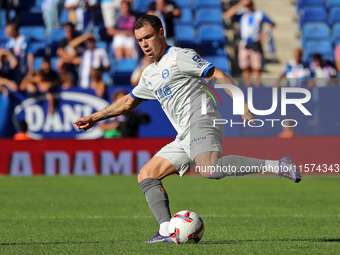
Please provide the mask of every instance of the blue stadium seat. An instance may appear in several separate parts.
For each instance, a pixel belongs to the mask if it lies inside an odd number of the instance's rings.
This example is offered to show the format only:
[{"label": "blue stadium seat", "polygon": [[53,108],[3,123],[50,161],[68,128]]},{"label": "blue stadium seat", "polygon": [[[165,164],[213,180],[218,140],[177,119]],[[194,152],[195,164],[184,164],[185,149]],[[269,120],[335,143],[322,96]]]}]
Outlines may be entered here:
[{"label": "blue stadium seat", "polygon": [[202,58],[209,62],[222,71],[227,74],[231,75],[230,64],[228,57],[226,56],[220,55],[222,56],[205,56]]},{"label": "blue stadium seat", "polygon": [[65,36],[63,28],[52,28],[50,35],[47,41],[48,46],[50,49],[50,56],[56,56],[56,52],[59,47],[61,40],[65,38]]},{"label": "blue stadium seat", "polygon": [[69,10],[63,9],[62,8],[58,21],[59,19],[59,23],[63,25],[64,24],[68,23],[69,21],[68,14],[69,16]]},{"label": "blue stadium seat", "polygon": [[175,37],[177,45],[181,47],[185,47],[194,48],[196,45],[196,39],[194,27],[190,25],[175,25]]},{"label": "blue stadium seat", "polygon": [[19,6],[20,9],[27,9],[31,7],[34,7],[36,5],[35,2],[37,0],[21,0]]},{"label": "blue stadium seat", "polygon": [[227,42],[226,38],[224,34],[224,30],[223,26],[217,25],[201,25],[198,29],[198,40],[202,55],[218,55],[225,54],[223,48],[226,42]]},{"label": "blue stadium seat", "polygon": [[35,57],[34,60],[34,70],[39,70],[42,63],[44,59],[43,57]]},{"label": "blue stadium seat", "polygon": [[[6,16],[6,10],[0,10],[1,20],[1,27],[5,27],[7,25]],[[10,10],[9,17],[10,20],[13,20],[15,16],[15,12],[14,10]]]},{"label": "blue stadium seat", "polygon": [[212,24],[214,25],[201,25],[198,29],[198,38],[199,42],[212,41],[217,41],[223,43],[227,42],[226,41],[226,39],[224,35],[224,30],[223,26]]},{"label": "blue stadium seat", "polygon": [[128,72],[132,73],[137,66],[138,64],[138,60],[136,59],[118,59],[120,60],[115,60],[112,65],[113,66],[113,70],[115,74],[123,73],[124,72]]},{"label": "blue stadium seat", "polygon": [[19,34],[21,34],[25,35],[28,40],[30,40],[45,41],[45,28],[42,26],[25,26],[19,28]]},{"label": "blue stadium seat", "polygon": [[154,2],[154,0],[135,0],[135,1],[132,7],[133,10],[138,13],[144,13],[144,14],[148,11],[148,7],[150,3]]},{"label": "blue stadium seat", "polygon": [[316,7],[321,8],[319,7],[323,8],[325,7],[325,3],[324,0],[298,0],[297,3],[297,10],[299,10],[303,9],[307,7]]},{"label": "blue stadium seat", "polygon": [[65,36],[64,29],[62,28],[52,28],[51,33],[50,31],[50,35],[48,39],[49,42],[60,42],[63,38],[64,40]]},{"label": "blue stadium seat", "polygon": [[182,8],[191,8],[192,4],[192,1],[190,0],[173,0],[179,7],[182,11]]},{"label": "blue stadium seat", "polygon": [[220,0],[194,0],[194,8],[209,7],[217,7],[222,8],[222,4]]},{"label": "blue stadium seat", "polygon": [[337,45],[337,44],[340,40],[340,23],[337,23],[333,25],[332,30],[332,39],[334,44]]},{"label": "blue stadium seat", "polygon": [[59,58],[60,57],[53,57],[50,59],[51,63],[51,69],[57,72],[58,71],[57,68],[56,64]]},{"label": "blue stadium seat", "polygon": [[307,61],[311,62],[314,54],[321,54],[325,60],[326,59],[327,59],[331,61],[334,61],[334,53],[331,40],[323,40],[321,41],[310,41],[306,42],[306,46],[303,55],[304,60]]},{"label": "blue stadium seat", "polygon": [[130,78],[132,73],[137,66],[138,64],[138,60],[134,59],[121,59],[119,60],[115,60],[111,62],[111,75],[115,84],[123,84],[130,85]]},{"label": "blue stadium seat", "polygon": [[35,6],[39,6],[40,8],[42,1],[43,0],[35,0]]},{"label": "blue stadium seat", "polygon": [[300,24],[300,28],[307,22],[323,22],[328,23],[326,10],[325,9],[315,8],[307,8],[301,11],[301,12],[299,24]]},{"label": "blue stadium seat", "polygon": [[335,7],[340,7],[340,0],[327,0],[327,8],[331,9]]},{"label": "blue stadium seat", "polygon": [[112,79],[109,72],[104,72],[102,76],[102,80],[103,80],[106,86],[111,86],[112,84]]},{"label": "blue stadium seat", "polygon": [[106,41],[96,41],[96,47],[98,48],[102,48],[106,50],[107,51],[108,50],[108,46]]},{"label": "blue stadium seat", "polygon": [[324,23],[307,23],[303,26],[302,31],[302,43],[304,44],[309,40],[321,40],[330,38],[330,29],[328,25]]},{"label": "blue stadium seat", "polygon": [[0,40],[3,41],[8,41],[8,37],[7,39],[5,32],[5,28],[0,28]]},{"label": "blue stadium seat", "polygon": [[35,56],[42,56],[42,57],[46,55],[46,43],[44,42],[35,41],[31,41],[29,45],[29,47],[31,51],[34,55]]},{"label": "blue stadium seat", "polygon": [[338,22],[340,22],[340,5],[339,7],[335,7],[330,10],[329,24],[332,25]]},{"label": "blue stadium seat", "polygon": [[184,8],[182,9],[181,10],[181,17],[179,18],[175,18],[174,21],[175,24],[179,25],[192,24],[193,22],[193,17],[192,10],[189,8]]},{"label": "blue stadium seat", "polygon": [[7,43],[6,41],[0,40],[0,48],[5,48]]},{"label": "blue stadium seat", "polygon": [[195,21],[196,26],[200,25],[201,24],[213,23],[223,25],[224,23],[222,15],[222,11],[221,8],[201,8],[196,10]]},{"label": "blue stadium seat", "polygon": [[39,10],[39,12],[31,12],[30,10],[24,9],[20,11],[20,14],[19,27],[26,26],[43,26],[44,24],[41,11],[41,7]]}]

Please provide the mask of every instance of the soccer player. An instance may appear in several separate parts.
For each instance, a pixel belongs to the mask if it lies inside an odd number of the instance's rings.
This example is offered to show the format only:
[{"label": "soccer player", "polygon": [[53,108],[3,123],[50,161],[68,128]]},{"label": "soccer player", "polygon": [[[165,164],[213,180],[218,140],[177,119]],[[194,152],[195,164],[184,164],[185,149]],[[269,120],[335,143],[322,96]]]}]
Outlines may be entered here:
[{"label": "soccer player", "polygon": [[[95,125],[98,121],[117,116],[135,108],[145,100],[152,99],[157,99],[174,127],[178,133],[175,140],[161,149],[150,161],[143,166],[138,175],[138,182],[148,202],[150,209],[160,225],[160,229],[154,237],[145,242],[149,243],[164,242],[172,242],[168,233],[168,225],[171,217],[168,197],[160,179],[175,173],[183,176],[194,163],[202,169],[201,174],[204,178],[219,179],[232,175],[238,176],[261,171],[265,168],[271,167],[273,173],[292,179],[296,182],[300,182],[300,176],[290,158],[286,157],[280,160],[264,160],[232,155],[221,158],[221,145],[224,133],[223,125],[213,126],[212,120],[221,118],[212,101],[207,98],[207,115],[201,115],[201,96],[204,92],[196,87],[202,87],[202,78],[218,79],[216,81],[234,85],[232,79],[210,63],[204,60],[194,50],[168,46],[165,40],[163,27],[158,17],[146,14],[137,20],[134,27],[134,35],[143,51],[147,56],[153,59],[154,63],[148,66],[143,72],[138,85],[128,94],[104,109],[93,114],[79,119],[74,122],[75,127],[86,131]],[[253,122],[253,115],[245,102],[245,113],[241,116],[244,120]],[[211,167],[217,169],[228,165],[233,166],[234,171],[203,171]],[[242,167],[252,167],[258,169],[251,172],[241,171]],[[225,89],[226,93],[232,96],[230,90]]]}]

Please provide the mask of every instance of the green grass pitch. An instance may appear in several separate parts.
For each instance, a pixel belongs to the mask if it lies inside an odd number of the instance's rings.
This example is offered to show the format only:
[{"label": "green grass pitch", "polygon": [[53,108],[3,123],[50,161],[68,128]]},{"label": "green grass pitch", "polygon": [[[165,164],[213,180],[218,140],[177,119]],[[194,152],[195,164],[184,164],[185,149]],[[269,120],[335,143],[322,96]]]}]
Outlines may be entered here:
[{"label": "green grass pitch", "polygon": [[340,179],[322,178],[305,178],[298,184],[284,178],[230,178],[217,181],[197,178],[171,176],[162,181],[169,195],[172,213],[186,209],[195,211],[202,217],[206,227],[204,236],[199,244],[142,244],[141,242],[152,237],[158,229],[158,225],[151,213],[136,180],[136,176],[125,177],[121,176],[69,177],[39,177],[24,178],[0,177],[0,254],[227,254],[338,254],[340,250]]}]

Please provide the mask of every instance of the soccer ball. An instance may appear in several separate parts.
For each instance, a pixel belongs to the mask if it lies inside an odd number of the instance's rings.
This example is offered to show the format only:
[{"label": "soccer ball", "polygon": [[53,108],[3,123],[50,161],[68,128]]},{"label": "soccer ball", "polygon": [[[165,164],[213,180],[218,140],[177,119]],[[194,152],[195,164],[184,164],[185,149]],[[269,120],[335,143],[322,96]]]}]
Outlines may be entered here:
[{"label": "soccer ball", "polygon": [[184,210],[176,213],[171,219],[169,225],[169,229],[168,227],[170,238],[171,236],[172,241],[178,244],[185,243],[198,243],[203,236],[204,232],[204,224],[200,216],[196,213],[188,210]]}]

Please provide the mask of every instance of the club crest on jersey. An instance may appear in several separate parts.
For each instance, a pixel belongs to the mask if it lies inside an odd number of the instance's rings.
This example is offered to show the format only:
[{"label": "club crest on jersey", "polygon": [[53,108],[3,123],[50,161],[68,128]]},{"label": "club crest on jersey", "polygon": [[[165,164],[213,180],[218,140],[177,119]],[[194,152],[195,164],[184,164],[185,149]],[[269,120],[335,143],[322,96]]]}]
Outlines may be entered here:
[{"label": "club crest on jersey", "polygon": [[164,69],[162,72],[162,75],[163,79],[167,79],[165,78],[169,77],[169,70],[168,69]]}]

